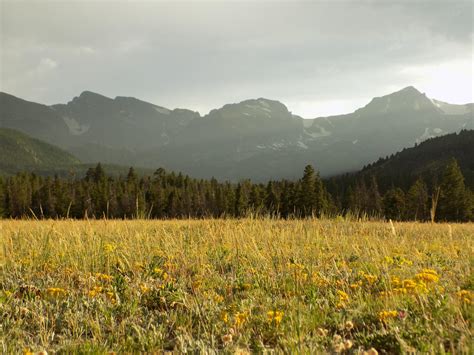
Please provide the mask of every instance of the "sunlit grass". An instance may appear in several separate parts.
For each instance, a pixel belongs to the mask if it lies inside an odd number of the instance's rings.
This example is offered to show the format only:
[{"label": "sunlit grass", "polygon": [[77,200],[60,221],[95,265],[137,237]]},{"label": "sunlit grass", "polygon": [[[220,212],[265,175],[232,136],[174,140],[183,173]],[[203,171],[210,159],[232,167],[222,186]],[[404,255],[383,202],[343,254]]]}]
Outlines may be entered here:
[{"label": "sunlit grass", "polygon": [[397,352],[414,350],[438,352],[469,352],[472,328],[473,279],[472,275],[474,224],[441,224],[354,222],[341,219],[293,221],[245,219],[241,220],[142,221],[1,221],[0,298],[0,345],[3,352],[10,353],[29,349],[33,351],[115,351],[192,350],[259,351],[266,349],[294,352],[371,352],[380,351]]}]

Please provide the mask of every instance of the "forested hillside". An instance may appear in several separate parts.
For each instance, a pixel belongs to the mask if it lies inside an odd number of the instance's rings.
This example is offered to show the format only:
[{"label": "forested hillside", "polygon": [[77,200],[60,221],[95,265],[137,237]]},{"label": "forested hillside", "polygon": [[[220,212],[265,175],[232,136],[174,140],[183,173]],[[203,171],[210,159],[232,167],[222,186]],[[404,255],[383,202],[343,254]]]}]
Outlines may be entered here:
[{"label": "forested hillside", "polygon": [[21,132],[10,129],[0,128],[0,173],[14,173],[20,170],[42,169],[46,170],[50,169],[54,169],[61,166],[73,166],[81,163],[77,158],[59,148],[29,136]]},{"label": "forested hillside", "polygon": [[[414,178],[420,175],[429,180],[440,176],[441,171],[450,159],[455,158],[458,163],[465,178],[466,184],[472,188],[474,187],[474,130],[464,130],[457,134],[455,133],[439,137],[429,139],[419,144],[412,148],[405,149],[389,157],[387,157],[367,166],[362,170],[362,174],[367,175],[376,175],[380,185],[385,186],[393,185],[406,187],[412,182]],[[437,181],[429,181],[434,184]]]},{"label": "forested hillside", "polygon": [[326,185],[338,210],[379,215],[397,219],[407,219],[416,218],[424,220],[429,218],[432,199],[436,198],[439,189],[441,198],[446,197],[449,190],[457,189],[457,193],[451,196],[461,208],[460,215],[464,215],[464,219],[472,218],[472,193],[474,185],[474,130],[464,130],[457,134],[451,134],[444,136],[430,139],[412,148],[406,149],[394,155],[387,157],[367,166],[358,173],[346,174],[326,180]]}]

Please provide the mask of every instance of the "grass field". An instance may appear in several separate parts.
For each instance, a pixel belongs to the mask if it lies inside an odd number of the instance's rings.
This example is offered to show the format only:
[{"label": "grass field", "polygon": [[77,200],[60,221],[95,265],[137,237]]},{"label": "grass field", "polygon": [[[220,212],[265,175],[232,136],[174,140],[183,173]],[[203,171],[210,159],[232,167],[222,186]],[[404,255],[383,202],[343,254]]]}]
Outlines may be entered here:
[{"label": "grass field", "polygon": [[301,353],[336,352],[377,354],[413,351],[429,352],[472,353],[472,333],[474,282],[472,275],[474,224],[443,224],[352,222],[341,219],[293,221],[246,220],[162,221],[1,221],[0,280],[0,352],[79,351],[107,352],[175,350],[179,352],[188,351],[259,352],[265,349]]}]

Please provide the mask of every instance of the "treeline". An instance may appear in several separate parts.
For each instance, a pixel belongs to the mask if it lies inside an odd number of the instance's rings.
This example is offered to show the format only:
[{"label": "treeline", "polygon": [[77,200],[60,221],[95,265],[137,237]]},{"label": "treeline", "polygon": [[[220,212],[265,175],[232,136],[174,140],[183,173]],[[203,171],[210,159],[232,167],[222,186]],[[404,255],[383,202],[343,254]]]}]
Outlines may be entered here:
[{"label": "treeline", "polygon": [[159,168],[152,176],[139,177],[132,167],[125,177],[108,177],[100,164],[88,170],[84,178],[41,177],[31,173],[21,173],[11,177],[0,179],[0,216],[8,218],[169,218],[242,217],[252,215],[268,215],[284,218],[292,217],[299,218],[350,214],[357,217],[364,215],[402,220],[427,220],[466,221],[473,220],[474,195],[466,186],[457,162],[453,160],[445,169],[439,185],[429,187],[420,177],[405,191],[397,186],[384,191],[380,191],[375,177],[360,179],[355,176],[344,180],[324,182],[310,165],[305,168],[302,178],[297,181],[271,181],[266,184],[255,184],[248,180],[235,184],[214,180],[195,179]]}]

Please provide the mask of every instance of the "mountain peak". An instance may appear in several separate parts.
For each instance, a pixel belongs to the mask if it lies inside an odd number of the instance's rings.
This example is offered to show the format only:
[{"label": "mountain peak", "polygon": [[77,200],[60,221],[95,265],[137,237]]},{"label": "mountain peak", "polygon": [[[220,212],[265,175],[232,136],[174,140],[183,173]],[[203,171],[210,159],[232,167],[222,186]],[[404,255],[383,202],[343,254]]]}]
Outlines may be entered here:
[{"label": "mountain peak", "polygon": [[408,86],[398,91],[391,94],[389,95],[397,94],[397,93],[414,94],[419,95],[422,93],[413,86]]},{"label": "mountain peak", "polygon": [[437,111],[437,108],[430,99],[427,98],[425,94],[422,93],[412,86],[408,86],[400,90],[384,96],[373,98],[370,103],[363,108],[356,111],[361,110],[369,114],[382,114],[393,113],[403,111]]},{"label": "mountain peak", "polygon": [[86,91],[88,90],[84,91],[77,97],[74,99],[78,99],[88,101],[112,101],[112,99],[103,95],[90,91]]}]

